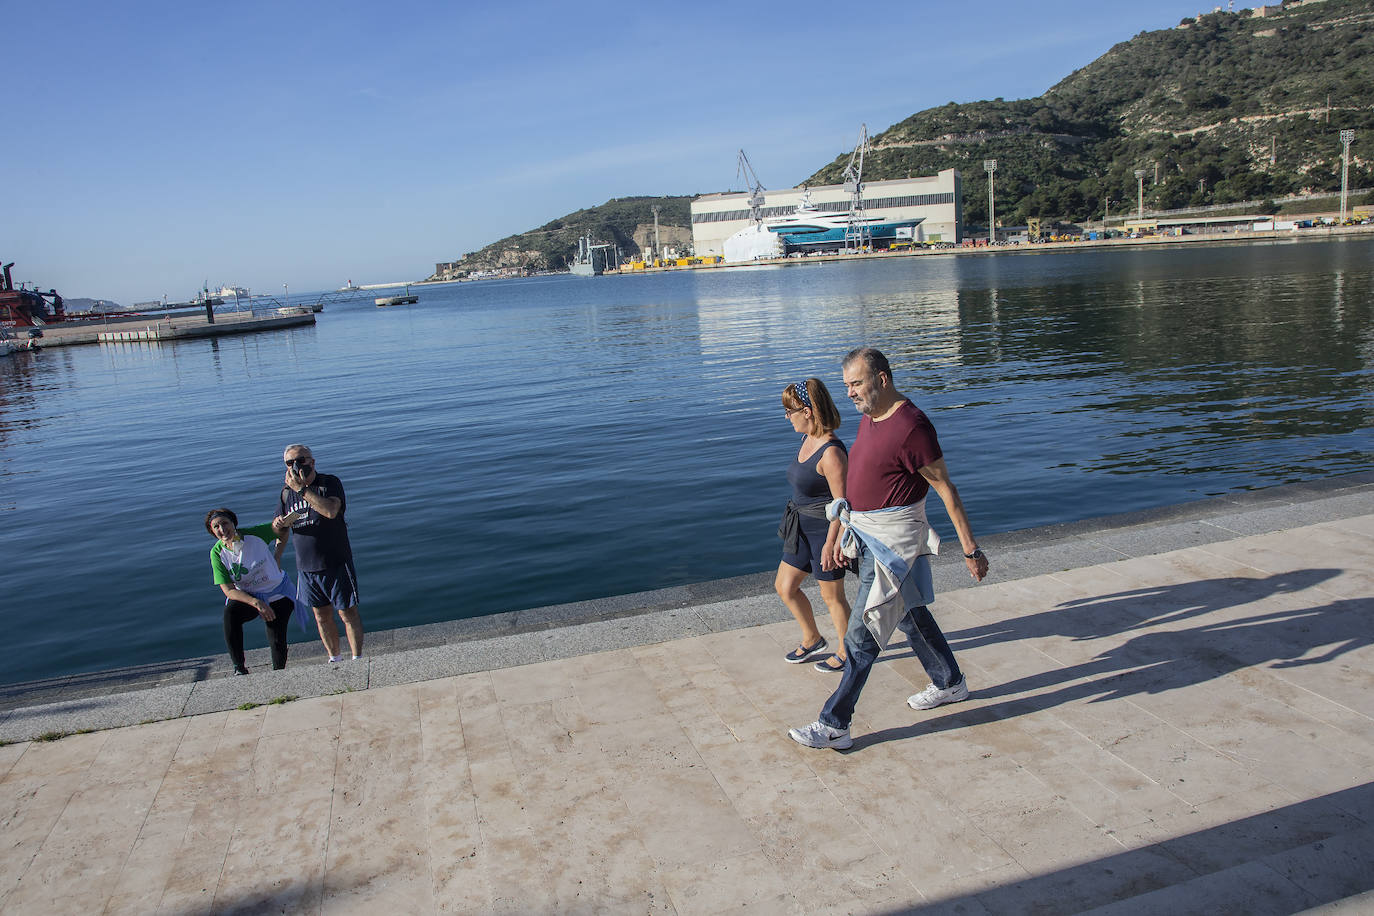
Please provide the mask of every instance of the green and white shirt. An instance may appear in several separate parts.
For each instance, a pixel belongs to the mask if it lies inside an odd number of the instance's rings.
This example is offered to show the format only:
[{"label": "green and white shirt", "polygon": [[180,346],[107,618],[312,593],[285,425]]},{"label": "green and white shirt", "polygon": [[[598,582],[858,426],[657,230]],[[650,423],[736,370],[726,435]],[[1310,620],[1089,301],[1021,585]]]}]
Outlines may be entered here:
[{"label": "green and white shirt", "polygon": [[292,595],[286,578],[275,559],[269,543],[276,540],[276,534],[270,523],[239,529],[240,540],[229,546],[217,539],[210,551],[210,557],[214,584],[232,586],[263,600]]}]

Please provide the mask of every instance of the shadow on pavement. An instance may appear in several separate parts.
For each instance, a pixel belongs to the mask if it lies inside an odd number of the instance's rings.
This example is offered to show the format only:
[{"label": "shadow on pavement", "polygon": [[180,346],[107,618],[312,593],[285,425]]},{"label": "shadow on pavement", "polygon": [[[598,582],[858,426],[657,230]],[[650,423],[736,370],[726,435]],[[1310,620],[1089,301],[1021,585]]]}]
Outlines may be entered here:
[{"label": "shadow on pavement", "polygon": [[[1076,701],[1101,702],[1197,685],[1250,666],[1286,669],[1327,662],[1374,642],[1374,628],[1368,624],[1374,601],[1367,599],[1338,599],[1329,604],[1206,621],[1199,618],[1222,610],[1236,608],[1277,594],[1299,592],[1339,574],[1338,570],[1318,568],[1254,579],[1224,578],[1116,593],[1063,605],[1055,610],[949,634],[955,653],[979,646],[1025,638],[1064,637],[1081,642],[1143,631],[1109,647],[1089,661],[1050,669],[1038,674],[988,686],[971,685],[976,707],[954,707],[945,715],[856,737],[853,751],[874,744],[1035,713]],[[1196,621],[1194,627],[1177,627],[1182,621]]]},{"label": "shadow on pavement", "polygon": [[[989,913],[1071,913],[1115,903],[1109,913],[1289,913],[1374,890],[1374,860],[1367,852],[1374,812],[1374,785],[1365,784],[1024,880],[997,886],[975,894],[896,911],[902,913],[959,912],[959,901],[974,899]],[[1162,888],[1168,899],[1132,900]]]}]

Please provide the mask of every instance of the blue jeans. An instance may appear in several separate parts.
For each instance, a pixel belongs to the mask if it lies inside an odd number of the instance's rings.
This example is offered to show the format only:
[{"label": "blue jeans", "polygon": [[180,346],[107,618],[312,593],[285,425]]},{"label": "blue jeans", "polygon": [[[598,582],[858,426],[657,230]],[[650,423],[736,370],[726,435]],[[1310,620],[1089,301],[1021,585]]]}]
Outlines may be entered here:
[{"label": "blue jeans", "polygon": [[[840,684],[827,701],[818,717],[821,722],[833,728],[848,729],[860,694],[869,676],[872,666],[884,647],[880,646],[864,622],[862,612],[875,576],[875,565],[872,553],[861,547],[858,594],[845,638],[846,658]],[[958,684],[963,677],[946,639],[925,605],[910,608],[897,627],[906,635],[916,656],[935,685],[942,689]]]}]

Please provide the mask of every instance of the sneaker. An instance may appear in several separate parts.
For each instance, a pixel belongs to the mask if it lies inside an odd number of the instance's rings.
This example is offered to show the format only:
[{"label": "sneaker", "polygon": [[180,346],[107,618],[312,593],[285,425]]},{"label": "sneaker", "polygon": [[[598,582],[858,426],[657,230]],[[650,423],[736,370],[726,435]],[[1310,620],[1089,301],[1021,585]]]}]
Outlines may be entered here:
[{"label": "sneaker", "polygon": [[337,663],[342,661],[345,659],[345,655],[339,654],[341,655],[331,656],[327,659],[329,663]]},{"label": "sneaker", "polygon": [[836,729],[828,726],[818,720],[804,728],[793,728],[789,730],[790,737],[795,741],[805,746],[815,748],[823,748],[846,749],[852,746],[853,742],[848,729]]},{"label": "sneaker", "polygon": [[908,698],[908,704],[912,709],[925,710],[932,709],[945,704],[954,703],[966,700],[969,696],[966,679],[961,679],[958,683],[942,690],[931,683],[924,690]]},{"label": "sneaker", "polygon": [[796,664],[804,662],[825,651],[828,645],[823,635],[812,647],[800,646],[784,656],[787,662]]},{"label": "sneaker", "polygon": [[246,668],[240,667],[236,667],[234,671],[234,676],[245,676],[249,674],[249,672]]}]

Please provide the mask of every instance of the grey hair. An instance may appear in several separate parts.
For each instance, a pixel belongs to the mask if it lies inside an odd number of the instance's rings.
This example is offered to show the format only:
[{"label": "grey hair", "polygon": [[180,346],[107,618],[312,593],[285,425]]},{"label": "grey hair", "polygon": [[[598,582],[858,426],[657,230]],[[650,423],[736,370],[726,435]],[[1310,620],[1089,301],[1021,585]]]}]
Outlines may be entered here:
[{"label": "grey hair", "polygon": [[863,361],[868,369],[870,374],[874,376],[880,373],[886,373],[891,381],[892,373],[888,360],[882,352],[873,347],[859,347],[849,352],[842,361],[842,367],[846,367],[857,361]]}]

